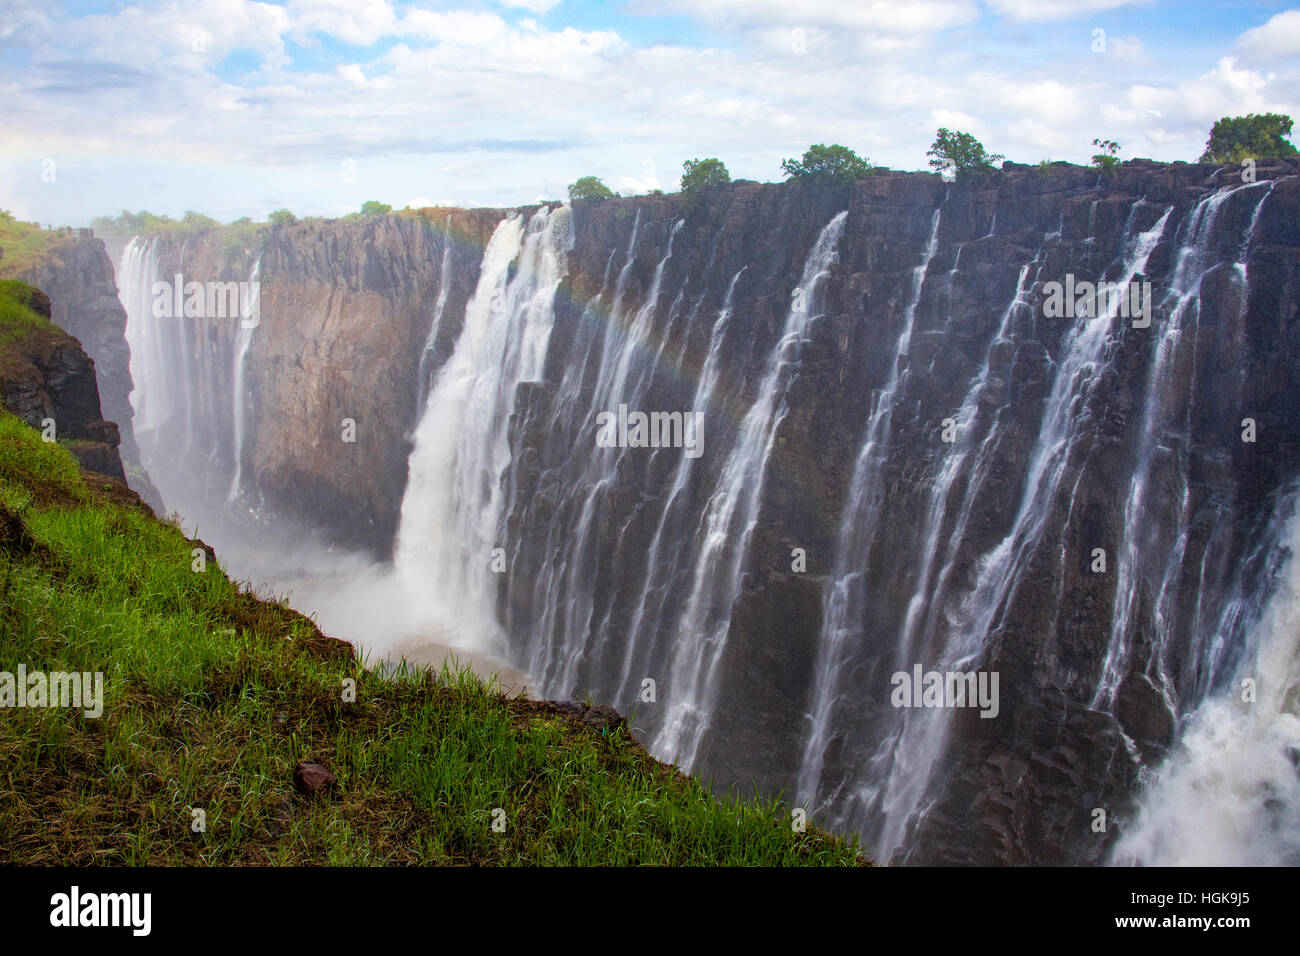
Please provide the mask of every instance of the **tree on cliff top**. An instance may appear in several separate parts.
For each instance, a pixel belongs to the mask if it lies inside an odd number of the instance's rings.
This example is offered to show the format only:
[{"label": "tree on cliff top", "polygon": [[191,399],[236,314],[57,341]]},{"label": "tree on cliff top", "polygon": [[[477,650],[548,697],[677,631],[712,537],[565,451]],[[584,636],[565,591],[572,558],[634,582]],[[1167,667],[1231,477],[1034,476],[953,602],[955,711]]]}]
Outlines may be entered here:
[{"label": "tree on cliff top", "polygon": [[272,226],[291,225],[297,222],[297,218],[291,211],[286,208],[273,211],[268,216],[268,221]]},{"label": "tree on cliff top", "polygon": [[608,199],[615,198],[615,193],[604,184],[602,180],[594,176],[586,176],[580,178],[568,187],[568,192],[570,203],[590,202],[595,203]]},{"label": "tree on cliff top", "polygon": [[685,209],[689,212],[697,206],[704,190],[714,187],[725,185],[731,182],[730,174],[723,162],[716,158],[687,160],[683,164],[683,174],[681,178],[681,190]]},{"label": "tree on cliff top", "polygon": [[1283,137],[1290,136],[1293,124],[1292,117],[1282,114],[1268,113],[1234,117],[1223,117],[1214,124],[1199,163],[1237,163],[1246,160],[1297,156],[1297,148]]},{"label": "tree on cliff top", "polygon": [[782,162],[782,169],[788,180],[822,185],[849,184],[872,173],[872,167],[869,161],[861,157],[852,150],[839,144],[816,144],[809,147],[800,160],[789,159]]},{"label": "tree on cliff top", "polygon": [[392,211],[391,205],[372,200],[363,203],[360,210],[360,214],[364,217],[371,217],[383,215]]},{"label": "tree on cliff top", "polygon": [[988,154],[983,146],[972,134],[940,128],[933,144],[927,155],[932,157],[928,164],[938,172],[950,170],[954,173],[966,173],[977,174],[993,170],[995,163],[1006,158],[1001,154]]}]

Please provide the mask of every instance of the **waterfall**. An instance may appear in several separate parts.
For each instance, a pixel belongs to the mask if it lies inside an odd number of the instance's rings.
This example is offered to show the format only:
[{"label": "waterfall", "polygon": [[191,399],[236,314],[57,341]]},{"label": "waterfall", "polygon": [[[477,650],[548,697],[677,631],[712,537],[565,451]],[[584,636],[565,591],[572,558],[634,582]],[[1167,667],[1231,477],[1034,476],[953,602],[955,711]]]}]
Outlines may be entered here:
[{"label": "waterfall", "polygon": [[[1095,775],[1120,827],[1112,862],[1300,862],[1296,620],[1300,618],[1300,492],[1275,404],[1293,385],[1259,389],[1247,367],[1211,357],[1236,348],[1258,364],[1258,323],[1285,268],[1278,211],[1290,188],[1267,182],[1137,197],[1083,191],[1055,204],[970,206],[959,190],[918,189],[903,221],[870,204],[814,216],[773,187],[745,187],[743,216],[681,218],[668,200],[571,210],[562,206],[478,220],[491,233],[475,275],[447,220],[420,239],[422,279],[395,293],[401,336],[366,341],[411,351],[391,406],[415,412],[393,558],[346,594],[358,635],[367,622],[519,666],[542,697],[592,697],[620,708],[654,756],[730,783],[785,790],[830,829],[857,831],[876,859],[959,858],[994,860],[1031,820],[1021,803],[1051,795],[1054,828],[1071,812],[1056,780]],[[152,285],[177,259],[165,238],[136,238],[124,249],[118,271],[136,387],[131,399],[141,451],[171,509],[269,494],[271,466],[254,477],[274,401],[314,401],[318,375],[266,330],[152,316]],[[919,666],[930,672],[1003,672],[1004,720],[966,721],[949,708],[893,707],[889,675]],[[619,409],[703,414],[704,452],[597,443],[599,416]],[[1044,306],[1048,283],[1079,280],[1155,286],[1151,324],[1133,323],[1116,296],[1098,313],[1053,318]],[[1023,860],[1055,838],[1063,856],[1102,862],[1103,842],[1053,834],[1005,850]],[[1269,423],[1267,459],[1223,432],[1247,414]],[[787,568],[785,548],[809,543],[807,568]],[[1117,808],[1140,773],[1136,819]],[[1102,547],[1110,566],[1094,577],[1083,554]],[[262,393],[269,368],[302,379]],[[328,333],[352,341],[346,311]],[[963,786],[980,793],[966,826]],[[1239,699],[1244,679],[1257,680],[1257,701]],[[657,682],[658,700],[638,696],[647,676]]]},{"label": "waterfall", "polygon": [[[1133,530],[1119,552],[1118,579],[1107,651],[1092,706],[1111,707],[1121,678],[1129,668],[1135,629],[1141,624],[1136,596],[1142,593],[1141,581],[1154,568],[1162,569],[1155,599],[1158,626],[1168,631],[1175,574],[1182,568],[1188,538],[1189,502],[1192,489],[1186,445],[1185,424],[1187,395],[1180,395],[1172,377],[1176,366],[1185,361],[1184,346],[1199,319],[1200,287],[1207,273],[1217,264],[1211,246],[1220,213],[1236,193],[1260,191],[1255,209],[1236,257],[1242,260],[1271,184],[1260,183],[1218,190],[1202,199],[1187,218],[1169,288],[1158,312],[1168,315],[1146,386],[1148,400],[1141,429],[1141,452],[1124,507],[1125,527]],[[1167,464],[1172,454],[1179,492],[1175,515],[1164,515],[1168,505],[1156,499],[1156,468]],[[1156,678],[1171,710],[1175,707],[1173,684],[1156,658]],[[1244,261],[1234,263],[1245,309]],[[1158,532],[1173,527],[1169,545]],[[1198,630],[1212,629],[1215,622],[1200,621]],[[1158,494],[1167,499],[1168,486],[1161,482]],[[1226,529],[1229,522],[1221,521],[1216,528]],[[1208,555],[1222,548],[1207,548]]]},{"label": "waterfall", "polygon": [[443,247],[439,271],[439,285],[429,331],[424,348],[421,352],[418,369],[416,405],[418,414],[416,419],[423,414],[426,399],[437,370],[432,365],[435,346],[445,313],[450,290],[451,275],[450,271],[452,243],[451,236],[451,215],[447,215],[444,226]]},{"label": "waterfall", "polygon": [[260,320],[260,286],[259,281],[262,256],[259,254],[250,273],[249,285],[250,301],[241,302],[241,319],[233,370],[232,406],[234,473],[227,499],[233,502],[240,493],[244,454],[245,423],[250,397],[246,392],[245,377],[245,363],[255,330]]},{"label": "waterfall", "polygon": [[923,285],[936,251],[942,211],[937,207],[931,218],[930,232],[921,261],[913,270],[912,287],[900,332],[893,349],[895,359],[888,382],[875,397],[861,449],[857,456],[848,499],[841,523],[836,559],[823,608],[823,625],[812,694],[814,709],[801,763],[800,793],[811,796],[821,775],[823,757],[828,744],[835,680],[845,644],[853,642],[857,630],[851,622],[851,615],[860,614],[867,597],[862,591],[867,535],[861,532],[871,527],[882,505],[884,467],[889,454],[893,410],[903,371],[903,359],[907,356]]},{"label": "waterfall", "polygon": [[161,393],[167,381],[164,367],[165,351],[160,340],[161,328],[152,318],[153,284],[159,275],[158,237],[135,237],[126,245],[121,255],[116,278],[122,303],[128,317],[125,332],[131,355],[131,369],[134,387],[130,397],[133,414],[133,426],[143,454],[150,441],[150,436],[162,426],[166,411],[171,405],[170,396]]},{"label": "waterfall", "polygon": [[1259,618],[1248,628],[1246,653],[1224,688],[1195,712],[1177,750],[1157,773],[1149,776],[1134,825],[1124,829],[1111,857],[1114,863],[1156,866],[1300,866],[1300,675],[1300,529],[1300,516],[1294,493],[1278,509],[1271,537],[1274,590]]},{"label": "waterfall", "polygon": [[[629,449],[598,447],[590,427],[601,412],[616,409],[620,403],[639,409],[646,381],[641,375],[629,386],[635,358],[644,354],[657,306],[665,270],[672,257],[673,243],[684,222],[678,219],[670,229],[664,255],[659,259],[643,304],[628,318],[624,302],[641,221],[638,211],[624,265],[619,274],[609,308],[609,317],[618,329],[606,328],[591,398],[580,418],[570,423],[589,445],[575,449],[583,472],[577,486],[584,497],[577,534],[568,542],[550,542],[562,552],[557,575],[544,579],[544,628],[551,629],[551,640],[535,648],[529,662],[532,674],[548,674],[548,683],[567,688],[573,684],[579,655],[585,646],[594,613],[593,554],[590,548],[608,487]],[[561,405],[577,411],[584,369],[567,370],[561,388]],[[584,309],[584,319],[591,323],[602,307],[600,294]]]},{"label": "waterfall", "polygon": [[425,626],[457,635],[462,643],[486,651],[503,651],[495,610],[495,571],[502,571],[496,549],[505,543],[498,535],[503,497],[499,482],[509,459],[507,430],[517,384],[538,378],[553,319],[554,296],[567,270],[566,256],[574,241],[569,207],[543,208],[526,222],[518,213],[501,220],[484,252],[477,288],[466,305],[464,323],[454,351],[437,376],[415,434],[394,563]]},{"label": "waterfall", "polygon": [[[665,600],[672,578],[672,565],[661,560],[666,543],[665,530],[672,520],[679,517],[683,497],[697,459],[683,455],[678,458],[665,505],[661,512],[650,546],[647,562],[648,576],[640,591],[635,610],[627,631],[619,685],[623,693],[628,693],[636,678],[632,663],[635,657],[644,652],[651,639],[647,631],[647,611],[653,602]],[[720,373],[722,345],[733,314],[736,284],[747,267],[742,267],[732,278],[711,329],[707,357],[699,379],[691,408],[706,409],[711,406]]]},{"label": "waterfall", "polygon": [[729,630],[732,603],[738,594],[747,548],[755,523],[767,465],[778,424],[778,403],[799,360],[805,327],[818,316],[819,292],[836,258],[848,211],[837,214],[822,231],[807,258],[778,342],[774,347],[752,406],[745,416],[701,521],[692,585],[680,617],[680,640],[675,644],[669,666],[673,693],[664,724],[654,742],[655,751],[670,755],[687,767],[691,766],[707,724],[714,683],[711,679]]}]

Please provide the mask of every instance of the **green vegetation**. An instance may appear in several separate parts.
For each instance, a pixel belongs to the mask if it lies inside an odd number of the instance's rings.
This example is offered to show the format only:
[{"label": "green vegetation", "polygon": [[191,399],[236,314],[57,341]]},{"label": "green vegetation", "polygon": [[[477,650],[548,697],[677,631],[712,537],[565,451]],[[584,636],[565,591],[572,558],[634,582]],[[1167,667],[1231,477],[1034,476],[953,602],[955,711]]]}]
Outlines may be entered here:
[{"label": "green vegetation", "polygon": [[250,217],[243,217],[234,221],[225,227],[222,236],[223,253],[227,259],[235,258],[262,244],[267,225],[254,223]]},{"label": "green vegetation", "polygon": [[19,221],[8,211],[0,210],[0,277],[16,278],[54,257],[74,241],[74,232],[69,229],[52,230],[42,229],[39,223]]},{"label": "green vegetation", "polygon": [[1297,148],[1285,139],[1291,133],[1293,122],[1292,117],[1282,114],[1267,113],[1235,117],[1223,117],[1214,124],[1199,163],[1239,163],[1245,160],[1297,156]]},{"label": "green vegetation", "polygon": [[392,211],[391,205],[372,200],[363,203],[360,210],[360,215],[364,217],[373,217],[383,215]]},{"label": "green vegetation", "polygon": [[[36,334],[52,330],[51,323],[33,310],[35,289],[25,283],[12,280],[2,280],[0,284],[0,349]],[[6,355],[0,354],[0,375],[8,363]]]},{"label": "green vegetation", "polygon": [[[103,672],[103,717],[88,719],[80,708],[0,709],[0,862],[34,864],[859,864],[855,844],[818,831],[792,832],[788,808],[774,802],[714,800],[700,784],[649,758],[623,728],[598,732],[540,702],[505,697],[468,673],[445,667],[439,675],[401,668],[386,678],[364,668],[299,614],[239,589],[212,560],[196,571],[193,540],[142,510],[121,487],[87,482],[68,453],[7,413],[0,411],[0,670]],[[294,767],[302,760],[321,761],[338,779],[332,791],[309,799],[293,788]],[[492,830],[494,808],[505,810],[505,833]],[[343,700],[347,680],[355,680],[355,701]],[[207,815],[203,832],[196,830],[195,808]]]},{"label": "green vegetation", "polygon": [[995,170],[995,163],[1004,159],[1003,155],[986,153],[985,148],[972,134],[940,128],[937,132],[936,139],[926,154],[932,157],[928,164],[938,172],[951,168],[956,174],[976,175]]},{"label": "green vegetation", "polygon": [[295,224],[298,220],[292,212],[286,208],[282,208],[271,212],[268,216],[268,222],[272,227]]},{"label": "green vegetation", "polygon": [[704,191],[710,188],[728,184],[732,181],[729,172],[721,160],[716,158],[690,160],[683,162],[683,174],[681,178],[681,189],[684,206],[688,212],[697,207]]},{"label": "green vegetation", "polygon": [[134,214],[124,209],[117,217],[97,217],[91,222],[94,231],[130,235],[162,233],[178,237],[191,235],[217,228],[221,225],[216,219],[194,211],[186,211],[180,220],[142,210]]},{"label": "green vegetation", "polygon": [[836,144],[829,145],[815,144],[804,153],[801,160],[788,159],[782,162],[782,170],[788,180],[818,185],[846,185],[872,174],[871,163],[846,147]]},{"label": "green vegetation", "polygon": [[568,187],[569,200],[571,204],[586,202],[597,203],[609,199],[615,198],[615,193],[604,184],[602,180],[594,176],[586,176],[580,178]]},{"label": "green vegetation", "polygon": [[1100,149],[1100,152],[1092,156],[1092,165],[1099,168],[1104,172],[1110,173],[1119,165],[1118,152],[1120,148],[1119,144],[1113,140],[1093,139],[1092,144]]}]

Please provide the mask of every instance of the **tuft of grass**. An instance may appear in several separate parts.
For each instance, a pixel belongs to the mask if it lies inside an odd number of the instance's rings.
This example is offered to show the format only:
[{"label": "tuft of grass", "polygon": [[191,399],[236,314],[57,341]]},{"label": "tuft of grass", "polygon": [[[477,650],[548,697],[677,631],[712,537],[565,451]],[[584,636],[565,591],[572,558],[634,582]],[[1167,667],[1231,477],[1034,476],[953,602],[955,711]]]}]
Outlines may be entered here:
[{"label": "tuft of grass", "polygon": [[[215,561],[196,562],[194,542],[179,529],[88,486],[67,451],[0,411],[0,671],[85,671],[104,675],[103,714],[97,719],[71,708],[0,709],[0,862],[29,864],[616,865],[862,865],[857,844],[818,831],[793,832],[786,803],[715,795],[697,781],[650,757],[622,726],[600,735],[549,703],[510,697],[450,663],[437,672],[404,665],[372,670],[282,602],[263,600],[234,584]],[[338,780],[333,790],[310,799],[294,790],[294,768],[304,759],[322,762]]]}]

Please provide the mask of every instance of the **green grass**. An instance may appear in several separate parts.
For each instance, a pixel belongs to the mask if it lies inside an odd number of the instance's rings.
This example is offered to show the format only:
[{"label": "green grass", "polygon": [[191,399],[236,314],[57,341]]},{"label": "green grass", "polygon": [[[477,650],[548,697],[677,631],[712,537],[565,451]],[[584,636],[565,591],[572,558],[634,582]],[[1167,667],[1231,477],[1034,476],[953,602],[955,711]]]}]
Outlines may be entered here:
[{"label": "green grass", "polygon": [[[369,671],[284,604],[260,599],[232,583],[214,561],[195,572],[192,541],[119,495],[86,483],[67,451],[0,411],[0,668],[103,672],[104,714],[97,720],[70,709],[0,709],[0,862],[35,864],[467,864],[852,865],[862,863],[856,845],[814,829],[792,833],[788,807],[774,801],[716,799],[696,781],[650,758],[623,728],[599,734],[542,702],[507,698],[465,671]],[[339,780],[333,792],[310,800],[293,789],[293,768],[307,758],[324,763]],[[491,827],[495,808],[505,810],[505,832]],[[207,814],[204,832],[192,829],[196,807]],[[355,681],[355,702],[343,701],[346,680]]]},{"label": "green grass", "polygon": [[69,231],[57,231],[42,229],[39,224],[16,219],[8,211],[0,210],[0,277],[14,279],[23,275],[29,270],[44,263],[75,241],[74,234]]},{"label": "green grass", "polygon": [[34,333],[47,330],[51,327],[51,322],[31,309],[29,294],[33,288],[23,283],[11,280],[0,280],[0,349],[27,338]]}]

